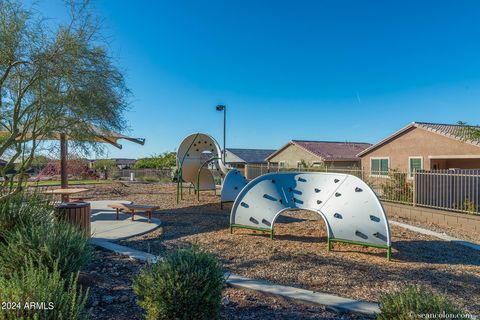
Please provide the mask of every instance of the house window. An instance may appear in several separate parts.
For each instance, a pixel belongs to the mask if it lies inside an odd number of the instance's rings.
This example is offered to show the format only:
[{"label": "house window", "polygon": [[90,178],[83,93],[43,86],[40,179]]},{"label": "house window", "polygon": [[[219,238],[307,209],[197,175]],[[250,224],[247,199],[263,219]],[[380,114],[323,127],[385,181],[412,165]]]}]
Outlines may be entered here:
[{"label": "house window", "polygon": [[388,175],[389,163],[389,158],[371,158],[371,175],[374,176],[386,176]]},{"label": "house window", "polygon": [[278,165],[279,165],[280,168],[284,168],[285,166],[285,161],[279,161]]},{"label": "house window", "polygon": [[423,158],[421,157],[409,157],[409,177],[412,178],[415,171],[422,170],[423,168]]}]

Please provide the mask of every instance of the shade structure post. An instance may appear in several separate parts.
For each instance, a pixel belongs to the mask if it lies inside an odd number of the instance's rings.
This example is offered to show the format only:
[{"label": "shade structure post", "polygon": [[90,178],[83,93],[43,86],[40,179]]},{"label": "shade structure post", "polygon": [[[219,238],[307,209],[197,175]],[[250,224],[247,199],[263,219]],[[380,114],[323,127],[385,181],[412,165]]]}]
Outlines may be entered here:
[{"label": "shade structure post", "polygon": [[[61,133],[63,134],[60,134],[60,164],[61,184],[61,188],[64,189],[68,188],[68,174],[67,170],[68,150],[68,141],[65,134]],[[68,195],[62,195],[62,202],[67,202],[70,200],[69,199]]]}]

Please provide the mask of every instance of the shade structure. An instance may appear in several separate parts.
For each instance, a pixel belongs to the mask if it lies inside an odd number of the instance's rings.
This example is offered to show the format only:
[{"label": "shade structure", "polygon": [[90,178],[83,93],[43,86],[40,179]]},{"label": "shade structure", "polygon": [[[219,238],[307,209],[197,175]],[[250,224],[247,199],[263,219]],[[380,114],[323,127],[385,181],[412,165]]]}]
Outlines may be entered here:
[{"label": "shade structure", "polygon": [[[87,124],[86,131],[90,131],[87,137],[78,139],[69,135],[70,134],[56,131],[52,132],[36,137],[37,140],[50,140],[54,141],[56,140],[60,141],[60,146],[61,152],[60,156],[61,168],[61,182],[62,188],[68,187],[67,157],[68,151],[68,140],[77,141],[107,143],[116,147],[117,148],[122,149],[122,145],[118,143],[118,140],[124,139],[144,146],[145,139],[141,138],[134,138],[112,131],[103,129],[91,124]],[[9,136],[11,132],[5,131],[0,131],[0,137]],[[22,138],[26,141],[31,140],[31,136],[27,135]]]}]

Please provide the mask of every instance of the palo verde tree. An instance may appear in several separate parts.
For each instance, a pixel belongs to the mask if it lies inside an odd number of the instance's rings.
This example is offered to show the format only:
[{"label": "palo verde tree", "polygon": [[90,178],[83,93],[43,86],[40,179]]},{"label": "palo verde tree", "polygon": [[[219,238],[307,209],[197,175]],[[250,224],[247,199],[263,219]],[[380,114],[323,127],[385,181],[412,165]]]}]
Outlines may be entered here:
[{"label": "palo verde tree", "polygon": [[461,127],[457,130],[456,134],[466,140],[480,140],[480,128],[479,126],[475,126],[469,125],[465,122],[459,121],[458,124]]},{"label": "palo verde tree", "polygon": [[[43,140],[48,138],[57,139],[59,133],[65,134],[72,140],[83,142],[89,141],[97,129],[121,131],[124,126],[124,112],[127,107],[128,90],[125,85],[123,74],[114,64],[106,49],[105,42],[101,36],[99,23],[90,10],[87,2],[72,0],[66,4],[68,15],[66,22],[53,24],[51,20],[47,23],[45,18],[36,11],[26,7],[20,1],[10,0],[0,0],[0,159],[7,160],[7,164],[0,167],[0,174],[2,186],[1,200],[21,190],[25,177],[25,172],[30,168],[36,151]],[[18,175],[13,179],[7,176],[7,172],[12,172],[14,164]],[[86,149],[96,145],[85,143]]]}]

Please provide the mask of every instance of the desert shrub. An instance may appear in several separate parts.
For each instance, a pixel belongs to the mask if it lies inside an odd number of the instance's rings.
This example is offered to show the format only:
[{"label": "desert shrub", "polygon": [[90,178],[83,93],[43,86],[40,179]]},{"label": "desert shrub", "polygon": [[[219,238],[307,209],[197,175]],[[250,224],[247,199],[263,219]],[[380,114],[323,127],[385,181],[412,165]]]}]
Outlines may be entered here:
[{"label": "desert shrub", "polygon": [[479,208],[477,204],[473,201],[469,200],[468,196],[467,198],[464,199],[463,203],[459,204],[458,204],[455,202],[452,203],[452,209],[456,209],[458,210],[465,211],[469,214],[476,214],[479,210]]},{"label": "desert shrub", "polygon": [[[39,224],[49,224],[53,223],[54,215],[53,216],[54,211],[53,206],[50,200],[37,194],[33,194],[19,193],[0,202],[0,230],[14,231],[20,229],[30,230],[30,229]],[[0,235],[0,242],[3,241],[1,233]]]},{"label": "desert shrub", "polygon": [[436,294],[424,287],[414,286],[408,286],[399,291],[387,294],[380,300],[380,313],[377,317],[377,320],[401,320],[422,319],[422,315],[429,314],[464,314],[466,313],[453,304],[446,295],[442,295]]},{"label": "desert shrub", "polygon": [[138,179],[139,181],[149,183],[160,182],[160,178],[159,178],[155,176],[149,175],[143,175],[145,176],[140,176]]},{"label": "desert shrub", "polygon": [[386,182],[381,185],[382,191],[382,198],[386,200],[413,203],[413,187],[412,183],[408,179],[408,175],[397,170],[391,170],[389,173],[389,178]]},{"label": "desert shrub", "polygon": [[211,254],[201,250],[197,246],[187,249],[179,250],[166,257],[165,259],[143,269],[135,279],[133,288],[138,297],[137,303],[146,311],[146,319],[213,319],[217,318],[220,306],[222,289],[224,285],[223,268],[219,261]]},{"label": "desert shrub", "polygon": [[13,231],[7,230],[1,231],[0,234],[4,239],[4,243],[0,243],[0,273],[11,273],[20,266],[24,266],[27,261],[31,260],[36,264],[45,266],[52,271],[57,263],[59,271],[65,278],[71,273],[77,272],[84,265],[88,262],[91,256],[91,249],[89,243],[89,239],[83,230],[67,222],[57,221],[55,223],[49,224],[39,224],[30,226],[29,229],[21,228]]},{"label": "desert shrub", "polygon": [[[62,278],[59,270],[55,267],[51,270],[44,266],[39,266],[29,261],[26,265],[7,277],[4,273],[0,273],[0,301],[13,303],[16,309],[11,309],[12,305],[7,308],[0,309],[0,319],[4,320],[33,319],[88,319],[88,314],[83,311],[88,294],[88,290],[84,293],[77,291],[77,286],[78,274],[72,274],[68,282]],[[33,302],[38,304],[29,304]],[[43,310],[38,308],[43,307]]]}]

